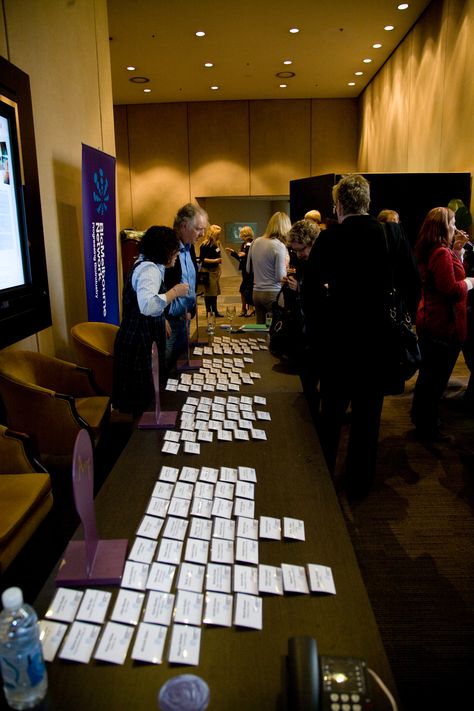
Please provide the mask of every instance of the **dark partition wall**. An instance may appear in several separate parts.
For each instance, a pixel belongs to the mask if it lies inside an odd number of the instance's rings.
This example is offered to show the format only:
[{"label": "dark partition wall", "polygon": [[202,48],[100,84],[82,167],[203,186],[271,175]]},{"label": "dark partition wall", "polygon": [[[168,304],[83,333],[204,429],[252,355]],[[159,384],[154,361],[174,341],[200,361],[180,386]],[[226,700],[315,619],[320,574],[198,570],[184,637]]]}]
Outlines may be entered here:
[{"label": "dark partition wall", "polygon": [[[382,209],[392,209],[398,212],[411,242],[415,242],[417,234],[425,216],[432,207],[447,206],[450,200],[457,197],[469,207],[471,196],[471,173],[363,173],[371,185],[371,202],[370,213],[376,216]],[[290,217],[292,222],[302,218],[309,209],[319,209],[324,219],[333,218],[332,186],[341,178],[341,174],[327,174],[319,176],[290,181]]]}]

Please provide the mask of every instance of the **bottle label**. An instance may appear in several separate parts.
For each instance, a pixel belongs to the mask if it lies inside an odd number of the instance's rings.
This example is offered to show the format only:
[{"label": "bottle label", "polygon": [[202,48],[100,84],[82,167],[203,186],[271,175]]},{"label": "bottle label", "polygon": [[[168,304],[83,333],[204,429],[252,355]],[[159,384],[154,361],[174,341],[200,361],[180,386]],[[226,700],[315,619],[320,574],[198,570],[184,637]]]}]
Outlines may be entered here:
[{"label": "bottle label", "polygon": [[[22,683],[22,671],[26,672],[30,686],[34,687],[42,681],[45,675],[45,667],[40,646],[29,654],[25,655],[24,659],[9,659],[3,656],[0,660],[2,674],[4,686],[8,689],[17,689]],[[23,680],[24,685],[25,679]]]}]

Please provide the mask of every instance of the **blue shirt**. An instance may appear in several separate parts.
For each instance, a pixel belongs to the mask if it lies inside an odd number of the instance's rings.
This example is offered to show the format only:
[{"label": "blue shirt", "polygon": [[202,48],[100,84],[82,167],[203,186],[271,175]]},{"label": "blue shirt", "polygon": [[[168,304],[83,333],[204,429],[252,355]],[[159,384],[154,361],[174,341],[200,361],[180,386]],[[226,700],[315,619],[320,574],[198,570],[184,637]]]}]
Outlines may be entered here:
[{"label": "blue shirt", "polygon": [[175,317],[179,317],[185,315],[185,311],[189,311],[195,307],[196,299],[196,271],[190,253],[191,245],[188,244],[184,245],[181,242],[179,256],[182,274],[181,279],[181,283],[189,283],[189,291],[187,296],[179,297],[174,299],[171,304],[169,314]]}]

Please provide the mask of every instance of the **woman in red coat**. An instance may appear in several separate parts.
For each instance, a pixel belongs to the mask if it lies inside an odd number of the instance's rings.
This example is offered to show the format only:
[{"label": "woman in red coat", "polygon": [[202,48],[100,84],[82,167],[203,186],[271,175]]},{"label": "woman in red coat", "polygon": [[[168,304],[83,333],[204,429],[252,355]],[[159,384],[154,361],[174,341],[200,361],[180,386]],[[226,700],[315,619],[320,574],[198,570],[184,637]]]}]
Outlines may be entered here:
[{"label": "woman in red coat", "polygon": [[467,293],[474,285],[474,278],[466,276],[460,256],[453,248],[456,228],[454,214],[449,208],[438,207],[431,210],[426,217],[420,231],[415,250],[422,281],[422,297],[418,307],[416,323],[422,357],[422,361],[414,392],[411,417],[420,438],[429,441],[438,441],[449,438],[439,429],[438,406],[466,337],[466,315]]}]

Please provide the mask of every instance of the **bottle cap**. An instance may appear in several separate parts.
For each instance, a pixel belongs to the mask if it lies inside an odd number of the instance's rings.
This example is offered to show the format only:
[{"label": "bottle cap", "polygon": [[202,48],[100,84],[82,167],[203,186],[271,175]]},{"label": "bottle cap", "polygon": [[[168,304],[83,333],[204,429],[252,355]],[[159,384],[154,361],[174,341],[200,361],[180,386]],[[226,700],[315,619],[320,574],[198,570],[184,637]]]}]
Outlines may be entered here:
[{"label": "bottle cap", "polygon": [[171,678],[161,687],[158,700],[161,711],[203,711],[207,708],[210,698],[210,692],[207,683],[202,679],[196,675],[184,674]]},{"label": "bottle cap", "polygon": [[22,590],[18,587],[10,587],[3,592],[2,597],[2,604],[5,609],[9,610],[18,609],[22,605],[23,601],[23,594]]}]

